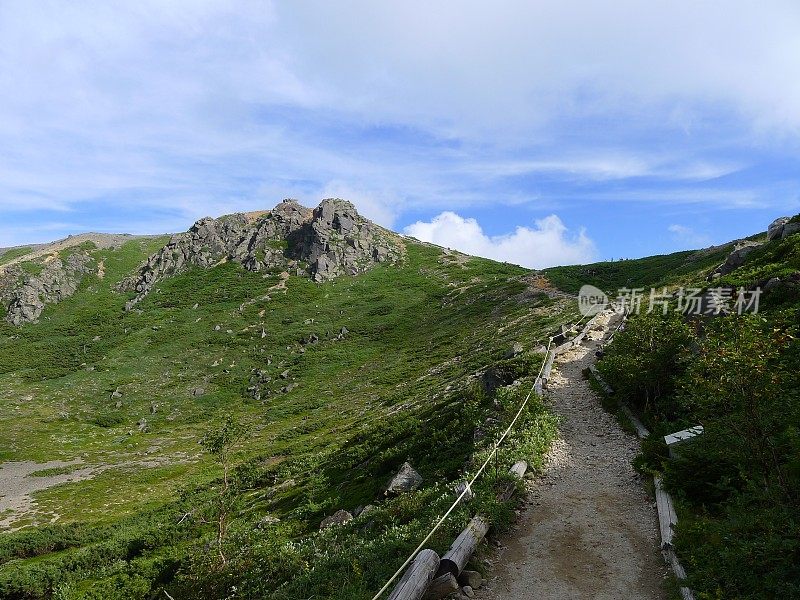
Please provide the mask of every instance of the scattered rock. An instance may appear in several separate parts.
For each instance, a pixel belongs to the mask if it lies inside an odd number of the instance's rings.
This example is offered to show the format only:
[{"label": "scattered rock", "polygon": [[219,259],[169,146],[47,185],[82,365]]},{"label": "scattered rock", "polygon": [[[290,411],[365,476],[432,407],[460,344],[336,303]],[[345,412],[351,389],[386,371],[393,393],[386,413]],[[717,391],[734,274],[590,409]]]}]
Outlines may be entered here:
[{"label": "scattered rock", "polygon": [[478,589],[483,585],[483,578],[479,572],[470,570],[464,570],[458,577],[458,583],[463,587],[469,587],[473,590]]},{"label": "scattered rock", "polygon": [[191,395],[194,397],[200,397],[204,395],[205,393],[205,389],[201,387],[196,387],[198,388],[193,388],[191,391]]},{"label": "scattered rock", "polygon": [[287,369],[280,373],[280,378],[283,379],[287,379],[289,376],[289,370]]},{"label": "scattered rock", "polygon": [[461,588],[464,595],[469,598],[473,598],[475,595],[472,587],[468,585],[466,585]]},{"label": "scattered rock", "polygon": [[120,398],[124,395],[119,387],[112,392],[111,397],[113,399]]},{"label": "scattered rock", "polygon": [[141,418],[137,423],[138,431],[142,433],[146,433],[149,429],[147,421],[145,418]]},{"label": "scattered rock", "polygon": [[471,489],[469,489],[467,481],[462,481],[457,484],[455,491],[458,498],[466,489],[466,492],[463,497],[462,501],[467,502],[471,501],[473,499],[474,495]]},{"label": "scattered rock", "polygon": [[274,516],[270,515],[266,515],[258,521],[258,527],[263,528],[280,522],[280,519]]},{"label": "scattered rock", "polygon": [[323,519],[320,525],[320,530],[336,525],[340,525],[349,522],[353,520],[353,516],[347,511],[342,509],[337,511],[336,513]]},{"label": "scattered rock", "polygon": [[513,358],[523,353],[523,347],[521,343],[515,342],[511,348],[506,352],[505,357],[507,359]]},{"label": "scattered rock", "polygon": [[415,469],[406,461],[397,473],[387,485],[386,494],[397,494],[416,490],[422,484],[423,479]]}]

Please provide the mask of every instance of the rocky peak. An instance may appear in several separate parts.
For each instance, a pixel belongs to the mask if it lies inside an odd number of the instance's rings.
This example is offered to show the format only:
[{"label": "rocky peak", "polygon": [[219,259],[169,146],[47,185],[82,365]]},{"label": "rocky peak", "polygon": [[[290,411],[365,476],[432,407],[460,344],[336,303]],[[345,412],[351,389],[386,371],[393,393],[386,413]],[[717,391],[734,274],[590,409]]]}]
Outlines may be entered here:
[{"label": "rocky peak", "polygon": [[123,288],[133,290],[138,294],[128,305],[128,309],[148,294],[156,282],[195,265],[207,268],[226,260],[238,262],[253,272],[278,268],[308,275],[315,281],[322,282],[344,274],[352,275],[365,271],[381,261],[393,263],[402,259],[404,247],[400,237],[362,217],[351,203],[340,199],[325,199],[313,211],[288,198],[273,209],[262,213],[239,213],[217,218],[205,218],[198,221],[187,232],[173,236],[169,243],[143,265],[134,277],[123,283]]}]

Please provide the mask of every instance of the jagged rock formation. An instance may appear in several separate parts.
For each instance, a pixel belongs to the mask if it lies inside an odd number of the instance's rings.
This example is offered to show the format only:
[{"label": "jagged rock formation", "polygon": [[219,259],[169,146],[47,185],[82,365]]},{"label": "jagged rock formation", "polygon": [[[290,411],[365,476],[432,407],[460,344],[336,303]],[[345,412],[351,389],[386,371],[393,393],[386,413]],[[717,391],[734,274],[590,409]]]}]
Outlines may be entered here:
[{"label": "jagged rock formation", "polygon": [[205,218],[196,222],[188,232],[174,236],[162,250],[150,258],[134,277],[123,282],[122,288],[135,291],[138,295],[126,305],[129,309],[148,294],[156,283],[193,265],[207,268],[225,261],[235,261],[254,272],[279,268],[310,276],[317,283],[346,274],[352,275],[366,271],[377,263],[394,263],[402,259],[404,247],[400,237],[361,217],[351,203],[340,199],[325,199],[313,211],[292,200],[285,200],[272,210],[261,213],[239,213],[215,219]]},{"label": "jagged rock formation", "polygon": [[94,260],[85,252],[75,252],[64,258],[54,254],[40,262],[30,263],[41,270],[35,274],[27,271],[18,263],[0,271],[0,299],[6,310],[5,320],[15,326],[38,321],[39,317],[47,304],[55,304],[72,295],[76,292],[84,276],[95,271]]}]

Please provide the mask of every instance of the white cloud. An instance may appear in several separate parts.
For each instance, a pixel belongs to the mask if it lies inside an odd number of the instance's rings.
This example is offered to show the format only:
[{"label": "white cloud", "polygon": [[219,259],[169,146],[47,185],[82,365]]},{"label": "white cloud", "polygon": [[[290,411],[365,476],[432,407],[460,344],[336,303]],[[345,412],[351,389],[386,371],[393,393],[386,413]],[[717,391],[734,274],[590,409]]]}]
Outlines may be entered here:
[{"label": "white cloud", "polygon": [[443,131],[530,135],[530,129],[558,117],[604,113],[632,123],[671,120],[690,132],[697,122],[697,107],[709,102],[726,110],[739,111],[752,121],[800,128],[800,4],[792,0],[683,2],[622,0],[611,4],[578,0],[514,0],[498,4],[472,1],[380,3],[363,0],[342,5],[322,2],[280,4],[276,9],[282,41],[292,48],[293,66],[305,81],[313,82],[320,99],[390,118],[435,124]]},{"label": "white cloud", "polygon": [[678,224],[673,224],[668,226],[668,230],[672,235],[673,239],[682,246],[690,246],[693,248],[699,248],[711,246],[711,239],[709,235],[695,231],[693,228]]},{"label": "white cloud", "polygon": [[428,222],[419,221],[406,227],[403,233],[421,240],[475,255],[516,264],[532,268],[544,268],[550,266],[591,262],[596,256],[596,250],[593,242],[582,229],[577,235],[569,235],[567,229],[558,216],[553,214],[535,222],[535,228],[518,226],[513,233],[496,236],[487,236],[479,223],[474,218],[464,218],[453,212],[445,211]]}]

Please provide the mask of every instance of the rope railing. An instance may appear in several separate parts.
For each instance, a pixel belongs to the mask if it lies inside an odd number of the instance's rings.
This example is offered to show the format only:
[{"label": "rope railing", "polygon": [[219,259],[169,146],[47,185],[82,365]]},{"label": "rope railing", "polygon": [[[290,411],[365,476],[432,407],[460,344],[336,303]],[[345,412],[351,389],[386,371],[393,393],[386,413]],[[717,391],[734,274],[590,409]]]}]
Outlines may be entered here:
[{"label": "rope railing", "polygon": [[[534,387],[532,386],[512,421],[497,441],[485,460],[476,473],[444,514],[425,537],[385,584],[375,595],[371,600],[378,600],[381,596],[403,572],[423,548],[428,541],[456,508],[465,496],[470,493],[473,485],[484,471],[497,452],[499,447],[506,438],[519,418],[533,393]],[[548,343],[546,354],[533,385],[540,379],[552,343],[552,336]]]},{"label": "rope railing", "polygon": [[[466,495],[471,493],[472,487],[490,463],[497,455],[500,446],[506,439],[523,412],[541,379],[550,354],[553,350],[553,337],[550,337],[543,360],[536,377],[530,389],[511,422],[494,444],[486,459],[472,478],[466,485],[448,509],[438,520],[433,527],[402,564],[386,582],[380,590],[373,596],[372,600],[377,600],[381,597],[412,562],[425,545],[457,507]],[[590,315],[586,315],[570,326],[570,330],[577,327]],[[594,315],[591,320],[594,321]]]}]

